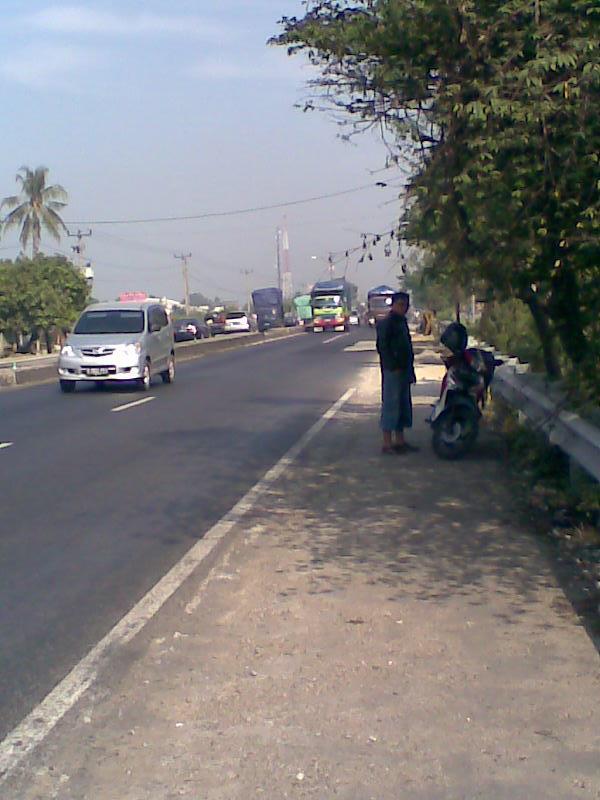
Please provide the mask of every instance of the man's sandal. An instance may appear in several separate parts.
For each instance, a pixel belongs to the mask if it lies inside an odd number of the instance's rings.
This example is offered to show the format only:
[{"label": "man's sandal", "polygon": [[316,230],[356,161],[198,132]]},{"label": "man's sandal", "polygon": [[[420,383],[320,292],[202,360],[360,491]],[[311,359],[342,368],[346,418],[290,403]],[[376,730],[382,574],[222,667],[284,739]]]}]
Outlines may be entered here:
[{"label": "man's sandal", "polygon": [[421,449],[419,447],[405,442],[404,444],[400,445],[394,445],[393,447],[394,451],[398,454],[403,454],[411,452],[417,452]]}]

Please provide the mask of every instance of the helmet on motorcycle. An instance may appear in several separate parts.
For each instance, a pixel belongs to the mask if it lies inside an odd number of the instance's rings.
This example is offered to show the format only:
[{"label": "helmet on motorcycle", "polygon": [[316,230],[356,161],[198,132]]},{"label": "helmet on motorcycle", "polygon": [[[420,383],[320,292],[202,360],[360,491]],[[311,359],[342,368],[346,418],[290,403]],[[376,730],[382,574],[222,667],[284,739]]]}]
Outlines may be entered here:
[{"label": "helmet on motorcycle", "polygon": [[453,322],[445,329],[440,338],[441,343],[454,353],[456,354],[461,353],[466,349],[468,341],[468,334],[466,328],[461,323]]}]

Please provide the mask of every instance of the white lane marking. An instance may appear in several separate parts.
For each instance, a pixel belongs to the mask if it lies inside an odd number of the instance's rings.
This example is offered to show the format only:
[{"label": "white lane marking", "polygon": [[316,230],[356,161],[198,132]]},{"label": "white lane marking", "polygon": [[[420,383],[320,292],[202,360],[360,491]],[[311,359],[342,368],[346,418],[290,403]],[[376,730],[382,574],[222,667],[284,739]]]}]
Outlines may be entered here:
[{"label": "white lane marking", "polygon": [[0,442],[0,450],[9,448],[9,447],[13,446],[13,443],[11,442]]},{"label": "white lane marking", "polygon": [[[290,340],[299,336],[303,333],[299,332],[284,336],[272,338],[265,338],[264,340],[252,342],[244,346],[244,348],[239,349],[247,349],[251,347],[260,346],[269,343],[281,342]],[[231,348],[232,352],[238,349],[236,348]],[[228,352],[226,350],[222,352]]]},{"label": "white lane marking", "polygon": [[119,406],[111,408],[111,411],[115,413],[121,412],[131,408],[136,407],[152,401],[156,398],[154,396],[150,396],[142,399]]},{"label": "white lane marking", "polygon": [[376,352],[376,342],[373,340],[360,340],[345,348],[344,349],[345,352]]},{"label": "white lane marking", "polygon": [[323,340],[322,344],[327,344],[340,339],[344,337],[351,335],[348,331],[347,333],[339,333],[336,335],[331,337],[331,338]]},{"label": "white lane marking", "polygon": [[191,574],[256,503],[259,498],[288,468],[314,438],[356,392],[355,386],[346,391],[258,482],[190,549],[106,635],[30,713],[6,737],[0,744],[0,786],[25,758],[40,744],[62,718],[77,702],[95,681],[98,674],[118,647],[122,647],[136,636]]}]

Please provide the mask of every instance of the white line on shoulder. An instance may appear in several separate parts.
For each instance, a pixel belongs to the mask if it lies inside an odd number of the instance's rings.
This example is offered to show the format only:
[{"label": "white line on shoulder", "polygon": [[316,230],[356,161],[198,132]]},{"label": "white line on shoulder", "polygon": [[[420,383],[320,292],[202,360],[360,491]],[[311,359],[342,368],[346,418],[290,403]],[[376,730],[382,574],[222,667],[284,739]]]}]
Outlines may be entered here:
[{"label": "white line on shoulder", "polygon": [[13,443],[11,442],[0,442],[0,450],[9,448],[9,447],[13,446]]},{"label": "white line on shoulder", "polygon": [[0,785],[9,777],[23,759],[39,745],[68,711],[73,707],[95,681],[99,672],[118,647],[124,646],[138,634],[201,563],[254,506],[260,497],[289,467],[312,440],[356,392],[355,387],[345,392],[250,490],[188,551],[66,676],[0,743]]}]

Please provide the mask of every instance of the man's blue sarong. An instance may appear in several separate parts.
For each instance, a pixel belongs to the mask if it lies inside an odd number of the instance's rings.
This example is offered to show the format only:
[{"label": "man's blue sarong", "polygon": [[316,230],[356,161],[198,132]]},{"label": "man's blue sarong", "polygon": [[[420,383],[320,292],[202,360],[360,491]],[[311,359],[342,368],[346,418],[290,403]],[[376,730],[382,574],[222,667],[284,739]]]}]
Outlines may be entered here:
[{"label": "man's blue sarong", "polygon": [[382,431],[387,432],[395,431],[399,432],[412,427],[412,415],[411,384],[409,379],[404,371],[391,372],[386,370],[382,370],[382,407],[380,424]]}]

